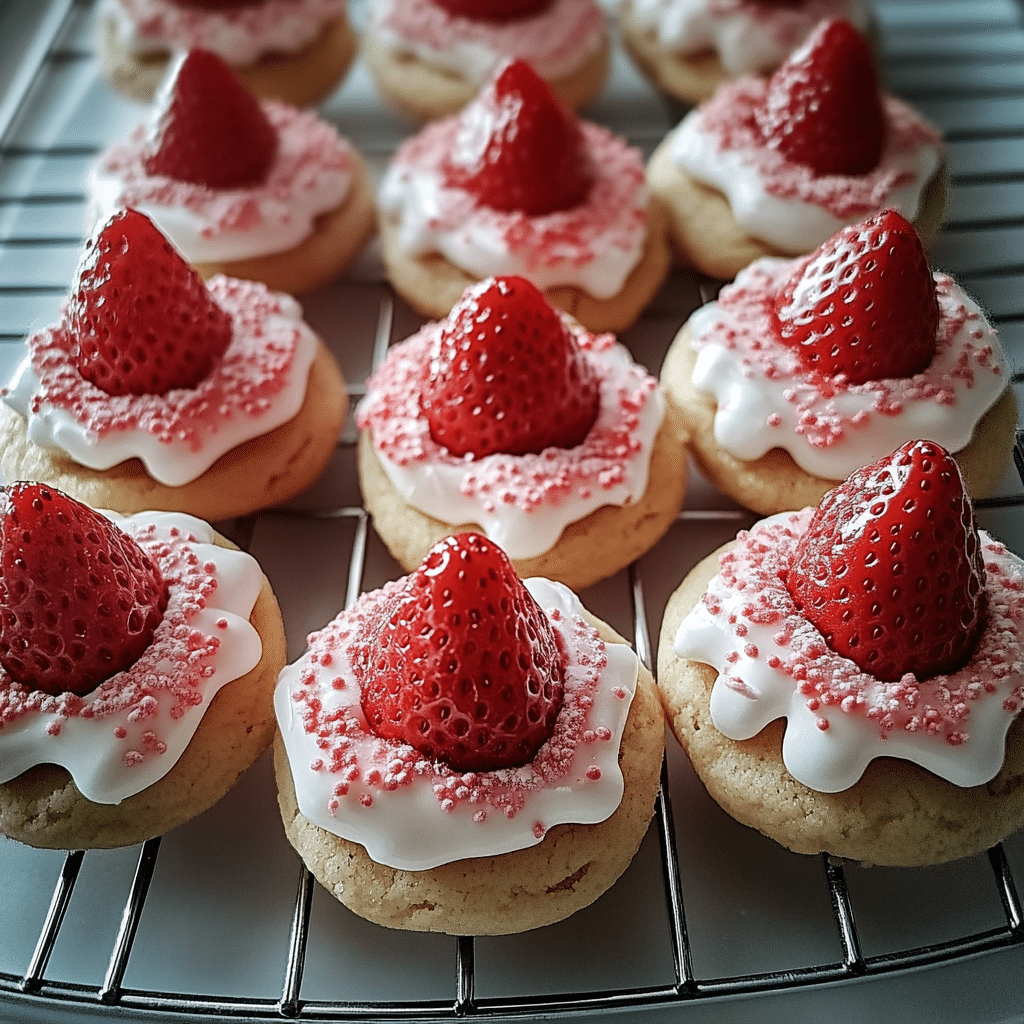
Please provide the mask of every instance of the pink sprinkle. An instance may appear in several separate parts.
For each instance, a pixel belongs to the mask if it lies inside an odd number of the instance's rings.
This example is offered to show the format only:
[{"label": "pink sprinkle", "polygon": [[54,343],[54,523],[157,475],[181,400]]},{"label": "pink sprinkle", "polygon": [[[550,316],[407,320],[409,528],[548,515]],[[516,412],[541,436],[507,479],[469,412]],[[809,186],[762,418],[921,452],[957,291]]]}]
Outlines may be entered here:
[{"label": "pink sprinkle", "polygon": [[591,781],[597,781],[602,777],[602,773],[600,767],[596,765],[592,765],[587,768],[586,775],[587,779]]},{"label": "pink sprinkle", "polygon": [[820,717],[816,719],[816,726],[819,730],[823,731],[827,731],[829,728],[829,722],[827,718]]},{"label": "pink sprinkle", "polygon": [[114,729],[114,735],[116,739],[125,739],[127,736],[127,730],[123,726],[119,726]]},{"label": "pink sprinkle", "polygon": [[369,794],[365,793],[359,797],[359,801],[362,806],[368,808],[373,804],[373,796]]},{"label": "pink sprinkle", "polygon": [[546,827],[539,821],[534,823],[532,830],[534,836],[538,839],[542,839],[546,832]]}]

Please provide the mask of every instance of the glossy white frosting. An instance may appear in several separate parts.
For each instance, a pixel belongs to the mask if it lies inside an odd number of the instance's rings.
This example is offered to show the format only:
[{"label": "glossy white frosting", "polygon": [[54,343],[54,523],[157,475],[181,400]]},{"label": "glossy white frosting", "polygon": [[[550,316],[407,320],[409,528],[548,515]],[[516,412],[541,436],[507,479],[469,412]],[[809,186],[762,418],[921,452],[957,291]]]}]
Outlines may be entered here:
[{"label": "glossy white frosting", "polygon": [[774,448],[783,448],[803,470],[826,479],[839,480],[916,438],[932,439],[955,453],[970,443],[976,425],[1009,386],[1009,374],[999,338],[976,303],[947,275],[935,274],[940,316],[937,351],[929,367],[913,377],[825,387],[801,366],[796,353],[773,335],[766,316],[738,315],[732,297],[748,289],[770,302],[790,276],[797,261],[763,258],[741,273],[720,302],[709,303],[690,317],[691,345],[698,353],[692,377],[694,387],[715,397],[714,437],[718,444],[738,459],[752,462]]},{"label": "glossy white frosting", "polygon": [[145,512],[126,518],[107,511],[102,513],[133,535],[156,561],[170,587],[168,607],[149,647],[137,664],[107,680],[84,698],[69,694],[50,696],[12,682],[0,669],[0,781],[7,782],[35,765],[51,763],[66,768],[81,794],[95,803],[116,804],[157,782],[173,767],[191,740],[209,704],[222,687],[252,670],[262,657],[262,642],[249,620],[264,578],[256,561],[244,552],[215,546],[212,527],[193,517],[176,513]]},{"label": "glossy white frosting", "polygon": [[178,5],[168,0],[100,0],[100,21],[113,23],[120,43],[131,53],[145,56],[170,51],[181,52],[198,47],[208,49],[235,66],[251,65],[271,53],[295,53],[314,41],[328,22],[345,15],[345,0],[256,0],[247,6],[219,11]]},{"label": "glossy white frosting", "polygon": [[[797,781],[819,792],[841,792],[856,783],[871,760],[882,755],[910,761],[961,787],[982,785],[997,774],[1003,763],[1006,732],[1024,702],[1024,563],[982,531],[988,599],[986,624],[972,659],[958,672],[918,682],[909,674],[897,683],[881,683],[826,647],[821,635],[799,612],[778,575],[778,566],[789,566],[798,539],[806,529],[814,509],[764,519],[750,531],[751,546],[761,539],[770,546],[768,556],[755,549],[733,568],[747,584],[742,590],[726,586],[718,575],[706,591],[716,610],[704,599],[683,619],[674,641],[675,654],[713,666],[719,673],[711,694],[711,715],[717,729],[732,740],[748,740],[781,716],[787,720],[782,752],[786,768]],[[777,621],[761,622],[751,610],[760,597],[779,613]],[[738,548],[746,546],[748,535],[740,534]],[[824,698],[818,685],[832,688]]]},{"label": "glossy white frosting", "polygon": [[[222,359],[195,389],[175,389],[162,396],[110,396],[82,379],[66,357],[57,378],[73,377],[84,402],[124,411],[124,421],[103,433],[89,427],[71,408],[51,401],[40,381],[41,368],[33,363],[32,346],[2,394],[3,401],[27,420],[27,438],[36,446],[63,453],[81,465],[102,471],[137,456],[151,477],[167,486],[180,486],[202,475],[219,457],[244,442],[263,435],[293,418],[304,403],[309,372],[320,342],[303,320],[301,306],[290,296],[271,293],[262,285],[216,276],[208,283],[213,297],[234,317],[234,337]],[[197,414],[185,433],[167,429],[167,422],[179,416],[179,407],[194,408]],[[260,306],[267,308],[255,334],[249,319]]]},{"label": "glossy white frosting", "polygon": [[[405,744],[379,739],[367,730],[345,651],[334,650],[328,664],[315,664],[315,683],[309,683],[309,654],[283,670],[274,698],[278,721],[290,763],[299,809],[306,818],[331,833],[361,844],[376,863],[408,870],[421,870],[469,857],[492,856],[534,846],[557,823],[597,823],[612,814],[622,800],[623,782],[617,759],[622,733],[638,678],[639,661],[625,644],[603,644],[582,618],[583,609],[576,595],[560,584],[537,578],[524,582],[565,642],[568,660],[564,701],[554,733],[530,765],[482,773],[456,773],[442,763],[427,761]],[[364,728],[360,735],[349,734],[349,749],[358,760],[358,771],[331,771],[323,765],[328,753],[306,729],[296,691],[314,685],[325,714],[348,712]],[[548,778],[541,766],[554,743],[575,743],[570,760],[559,778]],[[595,650],[607,654],[593,691],[582,681],[593,673]],[[512,804],[491,803],[487,793],[523,795]],[[346,792],[338,795],[338,781],[344,780]],[[576,725],[568,730],[566,723],[575,717]]]},{"label": "glossy white frosting", "polygon": [[870,9],[860,0],[811,0],[792,6],[776,6],[741,0],[628,0],[632,17],[642,30],[652,33],[663,48],[687,56],[694,56],[709,50],[717,54],[724,69],[731,76],[766,73],[776,69],[821,20],[843,18],[863,33],[870,22]]}]

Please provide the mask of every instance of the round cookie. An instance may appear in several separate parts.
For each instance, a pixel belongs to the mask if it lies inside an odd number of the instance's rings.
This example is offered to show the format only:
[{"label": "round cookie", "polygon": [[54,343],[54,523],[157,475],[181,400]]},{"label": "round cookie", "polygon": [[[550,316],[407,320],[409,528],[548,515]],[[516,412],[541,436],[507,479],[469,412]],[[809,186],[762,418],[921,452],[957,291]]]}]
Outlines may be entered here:
[{"label": "round cookie", "polygon": [[[611,574],[648,551],[674,522],[683,504],[687,475],[686,437],[678,414],[668,405],[653,446],[646,491],[640,500],[624,506],[606,505],[566,527],[554,547],[538,556],[511,560],[520,578],[539,576],[560,581],[576,592]],[[441,538],[476,526],[446,524],[409,505],[395,488],[382,467],[368,431],[360,433],[358,467],[364,504],[372,516],[375,529],[395,559],[409,572],[419,565],[427,551]]]},{"label": "round cookie", "polygon": [[[673,52],[659,43],[653,30],[645,30],[637,21],[631,0],[625,0],[619,6],[618,17],[623,45],[632,59],[653,84],[664,94],[687,105],[695,105],[710,98],[720,84],[734,77],[725,69],[718,54],[711,49],[690,55]],[[865,34],[873,53],[879,53],[878,27],[872,18]]]},{"label": "round cookie", "polygon": [[672,643],[681,620],[698,602],[718,569],[718,556],[724,548],[697,564],[668,602],[662,627],[658,663],[658,685],[669,723],[711,796],[733,817],[798,853],[825,852],[875,865],[916,866],[944,862],[981,852],[1024,825],[1024,721],[1018,715],[1007,737],[1006,759],[999,774],[985,785],[962,789],[907,761],[879,757],[870,763],[859,783],[839,793],[819,793],[797,782],[785,769],[780,750],[786,722],[777,720],[748,741],[732,741],[719,732],[710,719],[709,698],[718,672],[706,665],[675,656]]},{"label": "round cookie", "polygon": [[[669,237],[681,261],[713,279],[731,280],[742,269],[760,257],[788,255],[749,235],[735,222],[727,197],[716,189],[695,180],[675,163],[671,155],[672,137],[670,133],[656,148],[648,163],[648,181],[652,194],[659,198],[667,211]],[[926,249],[934,242],[944,216],[949,177],[944,163],[926,188],[918,214],[913,223]]]},{"label": "round cookie", "polygon": [[[783,448],[775,448],[756,460],[745,462],[726,451],[715,439],[713,426],[716,407],[714,396],[695,388],[691,381],[697,355],[690,342],[690,326],[684,325],[669,348],[662,366],[661,379],[668,403],[678,412],[689,445],[701,470],[718,489],[759,514],[767,515],[817,504],[825,493],[839,484],[841,480],[818,477],[800,468]],[[995,492],[1006,470],[1013,447],[1017,418],[1017,407],[1013,390],[1008,386],[1002,396],[980,420],[968,445],[954,455],[962,471],[970,493],[976,498],[989,496]]]},{"label": "round cookie", "polygon": [[[273,690],[286,656],[283,622],[273,593],[266,578],[249,620],[259,634],[263,645],[261,661],[252,671],[221,688],[206,711],[189,745],[170,771],[156,783],[114,805],[96,803],[83,797],[65,769],[51,764],[38,765],[13,780],[0,785],[0,833],[34,847],[65,850],[120,847],[142,842],[188,821],[219,801],[270,743],[274,733]],[[218,547],[234,547],[226,539],[217,536]]]},{"label": "round cookie", "polygon": [[26,479],[47,482],[88,505],[128,514],[151,509],[185,512],[210,521],[232,518],[283,501],[305,489],[320,475],[334,452],[348,408],[348,398],[339,367],[321,341],[310,370],[305,399],[298,413],[290,421],[227,452],[199,477],[181,487],[166,486],[151,478],[139,459],[130,459],[104,471],[89,469],[70,460],[66,455],[39,447],[26,437],[26,420],[4,403],[0,403],[0,471],[7,480]]},{"label": "round cookie", "polygon": [[[264,98],[276,98],[297,106],[312,106],[330,95],[347,72],[357,53],[358,39],[344,16],[327,23],[313,42],[297,52],[268,54],[252,65],[238,66],[234,69],[253,93]],[[133,54],[118,33],[115,18],[107,17],[101,25],[99,46],[102,74],[118,92],[145,104],[152,101],[166,73],[170,58],[170,53]]]},{"label": "round cookie", "polygon": [[219,273],[232,277],[263,282],[271,290],[296,295],[312,290],[335,279],[354,259],[376,231],[376,211],[368,172],[364,160],[353,151],[353,175],[349,193],[336,209],[327,211],[315,219],[312,234],[291,249],[251,258],[219,262],[198,262],[191,265],[207,280]]},{"label": "round cookie", "polygon": [[[545,294],[553,305],[571,315],[592,332],[620,332],[631,326],[659,289],[669,269],[671,257],[666,231],[666,213],[661,204],[652,200],[648,207],[647,233],[641,258],[627,277],[619,292],[607,299],[598,299],[576,286],[554,286],[545,290]],[[399,245],[397,217],[382,216],[379,224],[382,253],[390,281],[397,292],[420,314],[431,319],[440,319],[446,316],[465,290],[478,279],[467,273],[436,252],[418,256],[411,255]]]},{"label": "round cookie", "polygon": [[[335,836],[310,823],[297,808],[291,774],[279,734],[274,743],[280,808],[287,836],[317,880],[336,898],[362,917],[388,927],[462,935],[490,935],[514,933],[551,924],[590,904],[623,873],[640,844],[653,813],[663,755],[664,719],[651,674],[641,665],[636,693],[629,711],[619,755],[626,790],[618,809],[605,821],[590,825],[563,824],[552,827],[540,844],[500,856],[464,859],[427,870],[413,871],[385,867],[372,861],[361,846]],[[589,618],[607,643],[626,643],[607,626]]]},{"label": "round cookie", "polygon": [[[474,98],[479,90],[478,85],[445,69],[433,67],[412,54],[397,54],[382,44],[372,32],[363,39],[362,54],[379,89],[386,100],[404,114],[416,120],[429,120],[454,114]],[[576,109],[596,97],[603,89],[609,73],[611,45],[606,35],[600,47],[568,75],[548,81],[551,87],[569,107]]]}]

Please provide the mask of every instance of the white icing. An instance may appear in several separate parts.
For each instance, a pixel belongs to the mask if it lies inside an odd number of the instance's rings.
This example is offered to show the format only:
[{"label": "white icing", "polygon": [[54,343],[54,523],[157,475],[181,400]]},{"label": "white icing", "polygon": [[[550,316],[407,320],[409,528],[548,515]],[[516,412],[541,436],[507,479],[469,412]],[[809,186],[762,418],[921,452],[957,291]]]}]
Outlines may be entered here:
[{"label": "white icing", "polygon": [[[506,23],[471,21],[431,9],[430,0],[370,0],[369,25],[376,38],[388,49],[397,54],[410,54],[427,64],[449,71],[477,86],[483,85],[502,61],[512,57],[520,57],[529,61],[539,75],[549,80],[567,77],[599,49],[606,35],[604,19],[593,0],[554,0],[549,8],[529,18]],[[442,41],[431,33],[415,34],[409,29],[403,31],[402,24],[415,22],[419,7],[425,10],[418,16],[421,22],[445,22],[449,30]],[[399,12],[397,23],[393,13],[398,5],[404,3],[409,10]]]},{"label": "white icing", "polygon": [[[309,769],[323,754],[316,737],[306,732],[291,695],[309,655],[283,670],[274,696],[278,722],[291,765],[299,809],[310,821],[331,833],[363,845],[374,862],[405,870],[422,870],[469,857],[493,856],[536,845],[544,838],[534,826],[543,822],[544,831],[559,823],[594,823],[605,820],[620,804],[624,785],[617,758],[623,730],[638,678],[639,661],[624,644],[606,644],[607,666],[602,670],[586,728],[608,727],[610,739],[580,743],[561,783],[527,793],[525,807],[511,817],[491,808],[483,821],[477,820],[480,805],[464,799],[449,811],[441,807],[430,776],[420,776],[387,792],[355,780],[342,800],[336,799],[337,774]],[[352,680],[347,657],[335,656],[329,666],[317,665],[317,684],[326,713],[347,706],[362,716],[357,685],[333,686],[336,679]],[[577,597],[561,584],[537,578],[524,581],[528,590],[547,613],[556,608],[564,618],[582,617],[584,610]],[[568,646],[568,673],[578,673],[571,630],[558,621],[551,621]],[[531,769],[527,766],[482,774],[510,780]],[[358,742],[366,760],[379,740],[369,734]],[[601,771],[598,780],[586,776],[593,765]],[[363,795],[373,796],[369,807],[359,801]]]},{"label": "white icing", "polygon": [[[969,318],[938,347],[933,361],[924,371],[905,381],[887,380],[843,387],[825,396],[811,374],[802,371],[796,354],[767,330],[737,329],[737,321],[715,301],[701,308],[690,317],[691,345],[699,352],[691,379],[694,387],[715,397],[714,436],[719,445],[741,461],[754,461],[776,447],[784,449],[805,472],[837,481],[916,438],[929,438],[955,453],[970,443],[976,425],[1007,389],[1009,376],[999,338],[977,305],[948,276],[936,275],[941,316],[951,319],[958,307],[965,307]],[[758,261],[736,278],[737,289],[758,273],[767,273],[773,283],[768,289],[773,295],[788,278],[794,264],[788,260],[766,259]],[[788,371],[772,377],[750,353],[754,346]],[[827,443],[805,424],[811,419],[816,426],[837,423]],[[898,411],[883,410],[880,406],[898,403]]]},{"label": "white icing", "polygon": [[[598,151],[597,179],[583,208],[533,217],[476,206],[471,196],[460,189],[447,187],[437,160],[411,161],[396,159],[388,168],[379,187],[378,201],[382,213],[398,218],[398,241],[402,249],[415,258],[437,252],[468,273],[477,277],[523,275],[542,289],[564,284],[579,287],[600,300],[617,294],[642,255],[646,238],[648,194],[642,173],[635,175],[635,186],[629,189],[627,180],[608,181],[609,163],[601,161]],[[581,259],[576,245],[561,252],[558,237],[570,217],[574,223],[588,207],[599,208],[603,226],[587,234],[586,259]],[[508,231],[525,218],[540,237],[548,224],[553,238],[542,253],[527,245],[509,245]],[[602,152],[610,143],[607,131],[584,121],[581,126],[591,146],[602,145]],[[624,150],[616,153],[616,164],[628,158]]]},{"label": "white icing", "polygon": [[[222,687],[252,670],[263,655],[260,636],[248,620],[262,586],[263,576],[256,561],[244,552],[215,546],[213,528],[195,517],[174,513],[145,512],[126,518],[106,510],[102,513],[131,533],[134,527],[156,524],[158,538],[168,539],[174,530],[197,539],[190,546],[200,561],[215,566],[211,574],[217,581],[206,602],[189,620],[190,626],[219,641],[216,651],[204,657],[210,673],[203,675],[196,689],[199,700],[182,714],[171,693],[152,687],[142,703],[133,702],[119,711],[94,715],[61,713],[59,697],[46,699],[40,709],[27,711],[0,725],[0,781],[7,782],[37,764],[54,763],[68,770],[81,794],[97,804],[116,804],[157,782],[174,766],[192,738],[210,702]],[[149,685],[146,679],[134,680],[131,667],[83,698],[87,710],[102,689],[122,680],[124,689]],[[156,632],[170,628],[168,617],[176,602],[173,584],[167,614]],[[154,749],[153,735],[166,746]],[[2,683],[12,686],[4,674]]]},{"label": "white icing", "polygon": [[860,0],[811,0],[793,7],[761,5],[737,0],[733,3],[711,3],[707,0],[630,0],[631,15],[642,30],[652,33],[663,48],[689,57],[710,50],[717,54],[724,69],[730,76],[767,73],[775,69],[801,43],[820,20],[842,18],[852,23],[861,33],[866,30],[870,21],[870,9]]},{"label": "white icing", "polygon": [[170,0],[101,0],[99,11],[100,24],[113,23],[120,44],[131,54],[146,56],[170,51],[181,52],[200,46],[211,51],[235,66],[252,65],[268,53],[296,53],[315,40],[329,21],[345,15],[345,0],[257,0],[249,6],[220,11],[178,6]]},{"label": "white icing", "polygon": [[[796,780],[821,793],[840,792],[855,784],[874,757],[888,756],[910,761],[961,787],[980,786],[998,774],[1004,759],[1005,736],[1013,719],[1003,701],[1018,701],[1024,667],[1019,658],[1022,623],[1000,618],[990,598],[987,624],[974,657],[965,667],[947,677],[936,677],[935,686],[959,687],[976,678],[975,665],[983,656],[985,643],[1012,633],[1017,635],[1018,655],[1015,671],[995,680],[981,673],[977,676],[995,688],[970,701],[966,740],[955,745],[923,728],[884,731],[864,714],[847,712],[838,706],[811,708],[791,676],[767,663],[772,656],[781,660],[792,656],[792,647],[779,645],[780,623],[759,624],[744,613],[755,596],[750,590],[729,590],[715,577],[708,589],[721,601],[722,611],[713,617],[702,600],[681,622],[674,641],[675,654],[711,665],[720,673],[713,687],[710,704],[712,720],[722,734],[733,740],[749,740],[775,719],[787,718],[782,751],[785,767]],[[996,562],[1008,577],[1016,577],[1018,591],[1024,580],[1024,564],[981,531],[986,563]],[[851,663],[826,649],[826,654],[814,667],[827,674],[830,663],[839,662],[847,669]],[[786,523],[794,513],[783,513],[756,524],[751,533],[765,525]],[[734,613],[747,629],[741,639],[726,619]],[[800,512],[796,535],[804,530],[813,510]],[[728,686],[723,675],[741,678],[746,687]],[[818,632],[801,617],[803,628]]]},{"label": "white icing", "polygon": [[[375,445],[376,454],[390,481],[406,503],[447,524],[475,523],[513,559],[532,558],[553,548],[566,527],[606,505],[623,506],[640,499],[646,490],[652,449],[666,409],[660,389],[643,387],[647,374],[633,362],[627,348],[617,343],[607,347],[584,348],[585,357],[594,365],[600,384],[600,412],[587,438],[596,438],[600,433],[620,430],[626,417],[633,419],[629,432],[635,450],[619,456],[615,469],[622,468],[613,483],[603,484],[595,479],[601,466],[598,461],[599,451],[551,449],[547,454],[511,456],[499,453],[472,460],[447,456],[430,436],[417,400],[414,407],[418,422],[413,430],[421,435],[424,457],[398,463]],[[576,463],[593,466],[587,485],[565,493],[559,491],[530,505],[498,499],[493,489],[467,488],[467,478],[507,480],[513,472],[541,487],[546,477],[554,477],[577,451]],[[373,414],[367,410],[380,400],[372,385],[359,412],[359,421],[375,432]],[[628,413],[622,409],[622,395],[632,396]]]},{"label": "white icing", "polygon": [[[312,114],[275,101],[263,101],[264,109],[278,132],[279,146],[275,161],[262,186],[240,189],[217,189],[147,175],[141,160],[146,127],[139,127],[127,141],[108,150],[91,170],[88,181],[87,228],[104,221],[128,205],[148,215],[191,263],[221,263],[288,251],[311,236],[317,216],[339,207],[350,192],[353,177],[352,148],[334,129]],[[130,162],[129,179],[118,168]]]},{"label": "white icing", "polygon": [[[244,442],[266,434],[295,417],[305,399],[308,375],[320,341],[303,320],[301,306],[288,295],[276,295],[279,311],[266,319],[263,334],[286,332],[295,336],[295,352],[281,388],[261,402],[260,410],[247,413],[229,409],[217,420],[200,424],[201,441],[198,445],[178,437],[162,438],[143,426],[127,427],[98,435],[66,410],[47,402],[31,362],[31,355],[26,355],[1,398],[27,421],[27,440],[43,448],[63,453],[76,462],[91,469],[106,470],[134,456],[141,460],[150,476],[166,486],[181,486],[201,476],[221,456]],[[232,280],[217,276],[210,283],[211,294],[225,306],[220,287],[232,285]],[[169,403],[188,390],[180,388],[167,395]],[[229,360],[232,349],[238,344],[237,333],[222,362]]]},{"label": "white icing", "polygon": [[[717,135],[704,129],[699,108],[687,114],[671,135],[670,152],[675,163],[693,178],[718,190],[727,197],[735,222],[749,235],[765,242],[782,253],[796,255],[811,251],[843,227],[865,218],[865,210],[855,210],[845,217],[837,216],[821,205],[792,196],[781,196],[767,191],[761,172],[746,150],[723,148]],[[891,174],[908,178],[877,197],[876,209],[895,208],[910,222],[918,216],[925,191],[941,164],[940,145],[923,143],[908,148],[895,144],[891,136],[872,175],[880,177]]]}]

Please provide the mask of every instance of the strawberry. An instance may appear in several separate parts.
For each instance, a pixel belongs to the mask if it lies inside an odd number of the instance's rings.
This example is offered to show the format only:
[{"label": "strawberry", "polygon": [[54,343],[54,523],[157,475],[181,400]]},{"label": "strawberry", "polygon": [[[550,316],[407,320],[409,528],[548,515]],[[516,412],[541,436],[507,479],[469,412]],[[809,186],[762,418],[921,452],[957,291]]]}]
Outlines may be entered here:
[{"label": "strawberry", "polygon": [[758,122],[767,145],[785,155],[790,161],[809,167],[818,174],[860,175],[869,172],[879,163],[885,139],[884,115],[872,56],[862,36],[847,21],[823,21],[770,78],[763,107],[758,112]]},{"label": "strawberry", "polygon": [[488,278],[468,288],[451,312],[432,347],[428,380],[421,401],[433,438],[455,455],[479,458],[494,453],[515,454],[538,453],[549,447],[570,448],[582,443],[597,418],[600,396],[596,375],[557,311],[534,285],[519,276]]},{"label": "strawberry", "polygon": [[153,124],[145,144],[143,165],[147,174],[203,185],[213,189],[231,189],[257,186],[265,181],[277,155],[279,141],[277,131],[268,119],[259,102],[247,89],[232,69],[219,57],[205,50],[193,49],[186,54],[161,92]]},{"label": "strawberry", "polygon": [[420,567],[403,581],[400,590],[370,632],[368,641],[354,661],[361,688],[361,705],[371,729],[379,736],[404,741],[427,756],[443,761],[458,771],[486,771],[527,764],[551,734],[562,702],[566,661],[548,619],[516,575],[504,552],[479,534],[465,533],[443,539],[429,551]]},{"label": "strawberry", "polygon": [[503,64],[477,98],[460,114],[460,127],[451,156],[441,168],[447,184],[468,191],[482,205],[500,211],[521,211],[533,217],[579,205],[587,196],[594,179],[594,168],[578,119],[527,62],[517,58]]},{"label": "strawberry", "polygon": [[851,385],[886,378],[910,377],[926,368],[934,357],[940,317],[935,284],[924,249],[914,228],[895,210],[886,210],[859,224],[843,228],[801,263],[776,298],[772,322],[779,338],[798,353],[804,365],[827,376],[843,374]]},{"label": "strawberry", "polygon": [[65,314],[67,325],[76,343],[75,359],[82,376],[110,395],[164,394],[172,389],[194,387],[222,356],[232,339],[232,319],[211,297],[203,281],[145,215],[133,210],[121,210],[98,229],[85,245]]},{"label": "strawberry", "polygon": [[15,682],[48,693],[87,694],[103,681],[134,663],[148,646],[168,604],[168,589],[159,569],[133,539],[100,514],[55,489],[37,483],[17,482],[5,489],[0,509],[0,664]]},{"label": "strawberry", "polygon": [[435,4],[454,16],[475,20],[497,22],[520,20],[537,15],[551,6],[552,0],[432,0]]},{"label": "strawberry", "polygon": [[957,464],[941,446],[931,441],[914,441],[857,472],[825,496],[796,550],[786,585],[794,599],[831,648],[880,680],[896,681],[908,672],[920,679],[953,672],[969,660],[983,626],[985,607],[985,571],[973,510]]}]

